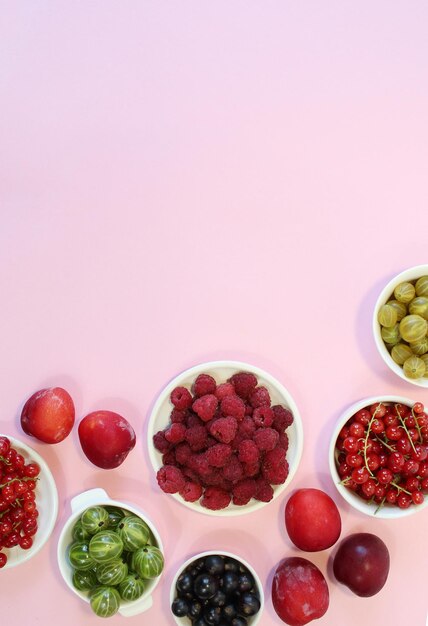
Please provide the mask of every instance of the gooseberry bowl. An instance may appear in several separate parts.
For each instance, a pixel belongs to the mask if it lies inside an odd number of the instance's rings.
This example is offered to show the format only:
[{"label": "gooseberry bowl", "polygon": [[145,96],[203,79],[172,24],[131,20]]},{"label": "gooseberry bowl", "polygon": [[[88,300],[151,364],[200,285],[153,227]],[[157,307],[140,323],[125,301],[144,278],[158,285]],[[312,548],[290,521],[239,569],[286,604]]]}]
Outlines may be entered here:
[{"label": "gooseberry bowl", "polygon": [[[141,509],[135,505],[110,498],[104,489],[95,488],[75,496],[70,503],[72,513],[65,523],[60,534],[57,547],[57,559],[60,572],[66,584],[72,592],[89,605],[90,600],[88,591],[77,589],[73,583],[73,570],[68,557],[69,549],[74,540],[73,535],[73,529],[84,511],[92,507],[108,507],[121,510],[126,515],[134,515],[141,519],[149,528],[151,536],[148,542],[158,548],[163,553],[163,548],[161,538],[155,526]],[[153,593],[161,578],[162,572],[159,576],[145,581],[144,590],[141,596],[135,600],[125,600],[121,599],[118,614],[126,617],[130,617],[147,611],[153,604]]]},{"label": "gooseberry bowl", "polygon": [[[263,586],[257,573],[253,567],[245,560],[241,557],[226,551],[219,550],[215,551],[206,551],[195,555],[188,559],[177,571],[172,582],[170,590],[170,601],[171,611],[175,600],[181,598],[186,599],[186,594],[181,594],[176,584],[183,580],[183,575],[191,576],[190,580],[194,582],[198,576],[206,572],[204,567],[207,557],[220,557],[223,561],[226,567],[231,567],[235,570],[238,577],[242,575],[246,576],[247,587],[250,583],[254,583],[249,593],[255,595],[259,603],[259,609],[254,615],[242,614],[247,621],[245,623],[249,626],[256,626],[261,622],[264,606],[264,595]],[[190,616],[178,616],[173,613],[171,614],[178,626],[190,626],[191,622]],[[218,586],[219,591],[225,589],[221,582],[222,574],[211,573]],[[228,595],[228,599],[224,600],[220,604],[230,605],[233,602]],[[200,601],[205,604],[205,611],[210,605],[210,599]],[[232,616],[225,616],[222,622],[231,620]],[[213,602],[212,608],[215,608],[216,603],[215,598],[210,598]],[[238,595],[234,596],[239,604]],[[238,594],[235,590],[231,595]],[[202,619],[202,608],[200,615]],[[212,617],[219,619],[219,616]],[[219,613],[223,609],[217,610]],[[211,623],[221,623],[219,621]]]},{"label": "gooseberry bowl", "polygon": [[46,543],[50,537],[54,528],[58,512],[58,495],[56,485],[52,474],[47,463],[38,452],[23,442],[9,435],[0,435],[8,438],[12,447],[23,456],[26,464],[33,463],[37,463],[40,468],[40,472],[37,478],[37,483],[35,488],[36,506],[39,513],[37,520],[38,529],[36,533],[33,537],[33,544],[29,549],[23,550],[18,546],[8,549],[4,549],[4,552],[7,557],[7,561],[4,569],[10,568],[25,563],[38,553]]},{"label": "gooseberry bowl", "polygon": [[[272,406],[280,405],[292,413],[293,420],[286,430],[286,434],[288,438],[288,449],[286,455],[288,466],[288,474],[284,483],[272,485],[273,491],[273,497],[270,501],[276,498],[288,487],[296,472],[301,458],[303,447],[303,431],[302,422],[298,408],[289,391],[276,379],[272,375],[258,367],[239,361],[216,361],[199,364],[181,373],[168,383],[157,399],[152,410],[148,425],[148,445],[149,455],[153,469],[156,475],[163,465],[163,456],[153,444],[154,435],[167,428],[170,423],[170,415],[173,408],[170,397],[173,390],[177,387],[184,387],[191,392],[195,379],[201,374],[207,374],[213,377],[216,382],[217,386],[228,381],[235,373],[246,372],[253,374],[257,378],[258,386],[263,386],[268,390]],[[251,498],[247,504],[241,505],[230,503],[227,507],[216,510],[204,507],[199,501],[187,501],[178,493],[168,493],[177,501],[193,510],[207,515],[230,516],[245,514],[259,510],[269,503]]]},{"label": "gooseberry bowl", "polygon": [[[426,375],[416,378],[411,378],[405,375],[402,361],[405,356],[398,355],[398,362],[392,357],[394,345],[385,343],[382,334],[382,327],[379,321],[379,313],[382,307],[392,300],[394,300],[394,291],[400,284],[409,282],[413,284],[420,279],[424,277],[428,277],[428,265],[418,265],[410,268],[400,273],[390,280],[382,290],[377,299],[374,309],[372,326],[375,344],[381,357],[392,372],[407,382],[417,386],[428,388],[428,355],[427,360]],[[407,346],[407,341],[398,340]],[[428,313],[424,311],[425,319],[428,317]],[[397,323],[401,320],[399,314]],[[392,341],[398,341],[395,336]],[[419,352],[416,356],[420,356]]]},{"label": "gooseberry bowl", "polygon": [[[403,483],[406,479],[404,471],[392,469],[393,478],[391,483],[385,484],[382,476],[382,484],[377,478],[377,469],[393,467],[387,462],[376,468],[371,464],[373,459],[367,456],[372,450],[376,454],[382,453],[388,455],[396,451],[396,441],[388,440],[384,433],[373,434],[372,427],[378,413],[374,414],[377,406],[381,405],[393,407],[395,413],[401,406],[411,408],[416,404],[413,400],[400,396],[386,395],[365,398],[353,404],[343,412],[337,422],[331,437],[329,449],[329,467],[332,479],[338,492],[350,506],[359,512],[374,518],[391,519],[403,518],[421,511],[425,509],[428,503],[428,499],[423,497],[423,503],[417,504],[412,503],[406,508],[401,508],[395,503],[389,503],[385,496],[389,488],[394,492],[397,498],[402,493],[411,494]],[[355,439],[359,440],[361,446],[357,452],[363,459],[362,466],[366,467],[370,466],[369,477],[376,485],[383,485],[385,489],[385,495],[375,500],[375,493],[371,498],[368,494],[364,496],[346,486],[348,479],[339,466],[341,460],[340,454],[346,455],[347,451],[343,449],[344,435],[352,437],[352,433],[344,432],[355,420],[356,414],[366,409],[373,417],[373,421],[369,420],[364,427],[364,433],[356,433]],[[412,458],[413,447],[408,443],[409,452],[403,456],[407,459]],[[425,475],[428,465],[425,461],[420,464],[420,471]],[[377,442],[381,446],[374,450],[370,448],[370,440]],[[405,432],[401,419],[399,419],[399,427]],[[337,446],[338,441],[342,442],[340,451]],[[421,444],[426,448],[426,441]],[[370,437],[366,436],[369,430]],[[404,433],[403,438],[407,437]]]}]

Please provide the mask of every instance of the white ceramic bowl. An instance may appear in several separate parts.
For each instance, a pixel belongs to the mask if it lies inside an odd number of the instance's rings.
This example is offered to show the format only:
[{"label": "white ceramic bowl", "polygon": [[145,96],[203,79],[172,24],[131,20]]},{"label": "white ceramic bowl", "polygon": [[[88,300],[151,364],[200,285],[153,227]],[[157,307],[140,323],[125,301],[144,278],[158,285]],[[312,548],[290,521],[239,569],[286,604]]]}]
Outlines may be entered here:
[{"label": "white ceramic bowl", "polygon": [[23,455],[26,463],[35,462],[40,466],[40,473],[35,492],[36,496],[36,504],[39,512],[37,533],[33,537],[34,542],[31,548],[27,550],[23,550],[17,546],[11,549],[5,549],[4,552],[8,558],[5,568],[13,567],[26,562],[39,552],[49,538],[54,528],[58,512],[58,495],[54,479],[48,465],[40,455],[28,445],[9,435],[2,435],[9,439],[13,448]]},{"label": "white ceramic bowl", "polygon": [[[178,570],[172,582],[170,592],[170,607],[177,596],[176,589],[176,584],[178,579],[181,574],[190,564],[199,559],[212,555],[216,555],[233,558],[247,568],[255,580],[260,601],[260,609],[257,614],[251,617],[247,618],[248,626],[255,626],[260,623],[264,607],[264,595],[263,586],[254,568],[246,561],[241,557],[231,553],[219,550],[215,551],[208,551],[197,554],[186,561]],[[181,618],[176,616],[171,612],[172,617],[178,626],[190,626],[190,620],[186,617]]]},{"label": "white ceramic bowl", "polygon": [[373,319],[373,332],[376,346],[381,356],[390,369],[401,378],[407,382],[418,386],[428,388],[428,378],[423,377],[418,379],[411,379],[405,376],[402,366],[398,365],[392,358],[386,347],[381,335],[381,327],[378,321],[378,315],[380,307],[393,297],[394,290],[401,282],[410,281],[414,281],[423,276],[428,275],[428,265],[420,265],[408,269],[395,276],[384,288],[377,299],[374,310]]},{"label": "white ceramic bowl", "polygon": [[[163,548],[161,539],[154,525],[147,517],[145,513],[133,505],[123,502],[111,499],[103,489],[97,488],[79,494],[70,501],[72,513],[65,524],[62,530],[58,541],[57,554],[57,558],[60,571],[66,583],[71,590],[85,602],[89,603],[88,594],[78,590],[73,586],[72,579],[73,570],[68,561],[67,554],[68,547],[72,542],[72,530],[75,523],[80,517],[83,511],[87,508],[93,506],[114,506],[126,510],[135,515],[143,519],[149,527],[156,541],[157,546],[163,553]],[[138,600],[126,602],[122,599],[118,614],[129,617],[142,613],[150,608],[153,603],[152,594],[163,574],[148,582],[146,589],[143,594]]]},{"label": "white ceramic bowl", "polygon": [[[289,474],[284,484],[273,486],[275,499],[287,488],[296,472],[301,458],[303,447],[303,427],[299,411],[291,395],[281,383],[268,373],[257,367],[243,362],[231,361],[214,361],[200,364],[183,372],[176,377],[163,389],[154,406],[150,418],[148,428],[148,445],[150,460],[156,474],[162,465],[162,454],[155,449],[153,442],[153,437],[155,433],[165,428],[169,423],[169,417],[173,406],[170,400],[170,395],[173,389],[178,386],[183,386],[190,389],[194,381],[199,374],[204,373],[211,375],[218,384],[225,382],[235,373],[244,371],[254,373],[258,380],[258,384],[266,387],[270,393],[272,405],[281,404],[290,410],[294,417],[293,423],[286,431],[289,438],[289,448],[287,452],[287,460],[289,464]],[[253,499],[247,505],[241,506],[230,504],[227,508],[217,511],[210,510],[197,503],[187,502],[177,494],[172,494],[172,497],[194,511],[210,515],[231,516],[248,513],[260,509],[268,503],[260,502]]]},{"label": "white ceramic bowl", "polygon": [[426,508],[428,504],[428,498],[420,505],[412,505],[406,509],[401,509],[397,506],[386,503],[379,509],[377,503],[370,503],[359,496],[341,484],[341,479],[338,473],[336,462],[337,452],[335,446],[340,431],[350,418],[358,411],[375,403],[383,402],[386,403],[398,403],[409,406],[413,406],[414,401],[406,397],[385,395],[385,396],[370,397],[359,401],[350,406],[340,417],[333,432],[330,443],[329,452],[329,462],[330,472],[335,486],[340,494],[352,507],[360,512],[375,518],[392,519],[402,518],[416,513]]}]

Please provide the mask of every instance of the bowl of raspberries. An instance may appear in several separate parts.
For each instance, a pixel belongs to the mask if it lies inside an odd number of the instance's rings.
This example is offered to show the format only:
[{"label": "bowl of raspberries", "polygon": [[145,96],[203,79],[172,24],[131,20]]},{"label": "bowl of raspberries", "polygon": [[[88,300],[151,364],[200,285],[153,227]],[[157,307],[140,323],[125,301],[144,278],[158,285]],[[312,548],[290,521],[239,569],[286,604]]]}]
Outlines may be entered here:
[{"label": "bowl of raspberries", "polygon": [[367,515],[387,519],[404,517],[425,509],[428,503],[428,417],[423,404],[401,396],[377,396],[364,399],[355,403],[344,412],[338,421],[331,438],[329,456],[330,471],[336,487],[345,500],[354,508]]},{"label": "bowl of raspberries", "polygon": [[148,444],[150,457],[160,489],[193,510],[212,515],[237,515],[257,510],[278,496],[292,480],[300,461],[303,445],[303,431],[301,419],[295,402],[283,385],[268,373],[247,363],[231,361],[219,361],[200,364],[185,371],[176,377],[163,389],[153,408],[148,425]]}]

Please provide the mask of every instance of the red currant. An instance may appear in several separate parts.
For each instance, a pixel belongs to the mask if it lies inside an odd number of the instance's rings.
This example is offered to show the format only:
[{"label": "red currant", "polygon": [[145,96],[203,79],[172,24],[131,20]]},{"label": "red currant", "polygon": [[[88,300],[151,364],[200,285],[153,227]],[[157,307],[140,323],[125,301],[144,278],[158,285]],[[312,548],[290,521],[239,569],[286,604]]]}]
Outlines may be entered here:
[{"label": "red currant", "polygon": [[384,417],[383,422],[385,426],[386,427],[393,426],[397,426],[399,425],[399,421],[397,416],[392,414],[389,414]]},{"label": "red currant", "polygon": [[370,422],[371,416],[370,412],[366,409],[360,409],[354,416],[355,421],[365,426]]},{"label": "red currant", "polygon": [[19,545],[22,549],[26,550],[32,547],[33,543],[33,538],[29,535],[25,535],[21,536],[19,541]]},{"label": "red currant", "polygon": [[402,468],[403,474],[408,475],[414,475],[418,474],[419,470],[419,463],[416,461],[412,459],[407,459],[409,460],[406,460]]},{"label": "red currant", "polygon": [[350,467],[355,468],[361,467],[363,464],[363,458],[360,454],[356,453],[349,453],[346,457],[346,462]]},{"label": "red currant", "polygon": [[372,472],[375,472],[380,466],[380,460],[378,455],[373,453],[369,453],[367,456],[367,465],[368,469]]},{"label": "red currant", "polygon": [[397,500],[398,494],[397,490],[393,488],[389,488],[386,492],[385,496],[387,501],[391,504],[395,504]]},{"label": "red currant", "polygon": [[386,428],[385,434],[388,439],[393,441],[397,441],[404,436],[405,436],[405,432],[404,429],[399,426],[398,426],[391,425]]},{"label": "red currant", "polygon": [[406,437],[402,437],[404,438],[401,438],[397,441],[395,446],[397,451],[403,454],[408,454],[412,448],[411,445],[410,440]]},{"label": "red currant", "polygon": [[376,434],[380,434],[384,432],[385,430],[385,425],[383,421],[381,419],[375,418],[372,423],[371,426],[371,430]]},{"label": "red currant", "polygon": [[404,465],[405,461],[405,457],[399,452],[391,452],[391,453],[388,458],[388,467],[392,472],[397,473],[401,470]]},{"label": "red currant", "polygon": [[383,485],[386,485],[392,482],[393,479],[393,475],[391,471],[387,468],[382,468],[376,473],[376,477],[379,483]]},{"label": "red currant", "polygon": [[40,472],[40,468],[38,464],[36,463],[31,463],[25,466],[25,468],[24,475],[31,478],[34,478],[38,476]]},{"label": "red currant", "polygon": [[355,437],[358,439],[364,436],[365,430],[363,424],[362,424],[358,422],[353,422],[355,423],[352,423],[349,429],[350,436]]},{"label": "red currant", "polygon": [[358,484],[362,484],[366,482],[369,478],[370,476],[368,469],[364,467],[360,467],[358,468],[354,468],[354,469],[351,474],[352,480]]},{"label": "red currant", "polygon": [[7,555],[2,552],[0,552],[0,568],[2,568],[6,565],[7,561]]},{"label": "red currant", "polygon": [[359,447],[358,445],[358,441],[355,437],[351,436],[349,436],[343,440],[343,449],[348,452],[350,453],[357,452]]},{"label": "red currant", "polygon": [[376,487],[376,485],[375,481],[371,478],[369,478],[366,482],[361,485],[361,489],[364,494],[368,497],[370,497],[374,495]]},{"label": "red currant", "polygon": [[424,406],[421,402],[417,402],[413,405],[413,409],[414,413],[419,414],[423,413],[424,411]]},{"label": "red currant", "polygon": [[412,494],[412,499],[414,504],[418,505],[423,503],[424,501],[424,496],[421,491],[414,491]]},{"label": "red currant", "polygon": [[403,492],[402,492],[398,495],[397,499],[397,503],[399,507],[399,508],[406,509],[409,507],[412,501],[412,497],[407,494]]}]

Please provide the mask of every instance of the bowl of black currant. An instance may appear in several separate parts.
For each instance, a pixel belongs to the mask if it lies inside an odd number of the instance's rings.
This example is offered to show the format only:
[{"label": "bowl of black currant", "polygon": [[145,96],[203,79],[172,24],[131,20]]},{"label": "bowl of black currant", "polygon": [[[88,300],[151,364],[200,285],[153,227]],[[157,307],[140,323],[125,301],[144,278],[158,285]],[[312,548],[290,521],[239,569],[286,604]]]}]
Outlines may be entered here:
[{"label": "bowl of black currant", "polygon": [[220,551],[208,551],[192,557],[182,565],[176,574],[171,586],[170,598],[171,610],[176,623],[180,626],[255,626],[259,623],[263,611],[264,601],[263,587],[259,578],[252,566],[240,557],[228,552]]}]

